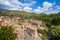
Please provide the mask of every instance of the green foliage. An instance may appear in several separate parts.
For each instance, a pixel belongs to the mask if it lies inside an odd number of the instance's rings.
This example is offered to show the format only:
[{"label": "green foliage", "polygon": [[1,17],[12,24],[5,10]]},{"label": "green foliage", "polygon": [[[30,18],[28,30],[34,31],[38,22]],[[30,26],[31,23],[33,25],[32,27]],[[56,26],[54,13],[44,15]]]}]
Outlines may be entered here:
[{"label": "green foliage", "polygon": [[38,30],[38,33],[44,34],[45,36],[46,30]]},{"label": "green foliage", "polygon": [[55,25],[60,25],[60,17],[56,17],[52,19],[51,24],[57,26]]},{"label": "green foliage", "polygon": [[60,26],[55,26],[57,27],[52,27],[51,30],[50,30],[53,37],[60,37]]},{"label": "green foliage", "polygon": [[50,36],[51,38],[49,39],[54,40],[60,40],[60,25],[58,26],[53,26],[51,27],[49,33],[50,31]]},{"label": "green foliage", "polygon": [[[0,10],[0,16],[10,16],[10,17],[13,17],[13,16],[19,16],[21,19],[24,20],[24,19],[38,19],[38,20],[42,20],[46,25],[49,28],[49,30],[51,30],[51,34],[55,37],[59,36],[60,33],[60,29],[59,29],[60,27],[57,26],[57,25],[60,25],[60,12],[59,13],[55,13],[55,14],[48,14],[49,15],[42,13],[41,14],[36,14],[36,13],[28,13],[28,12],[24,12],[24,11],[5,11],[5,10]],[[11,29],[10,28],[7,29],[7,28],[4,27],[3,29],[1,29],[2,27],[0,28],[0,38],[1,38],[1,40],[7,40],[5,39],[6,37],[7,39],[14,40],[15,37],[15,35],[12,35],[13,33],[11,31],[14,31]],[[37,32],[42,33],[43,35],[45,35],[44,37],[46,37],[46,31],[45,30],[40,30]],[[52,27],[52,26],[57,26],[57,27]],[[9,32],[6,31],[8,30]],[[3,30],[2,32],[1,30]],[[4,36],[2,36],[3,34]],[[14,38],[13,37],[14,36]],[[52,28],[51,27],[52,27]],[[6,33],[7,32],[7,33]],[[10,34],[11,34],[11,35]],[[7,36],[8,36],[8,37]],[[4,39],[3,38],[4,38]]]},{"label": "green foliage", "polygon": [[50,28],[51,27],[51,23],[47,22],[46,21],[45,25]]},{"label": "green foliage", "polygon": [[0,16],[8,16],[13,17],[14,16],[18,16],[22,19],[36,19],[41,20],[45,22],[47,27],[50,27],[52,25],[60,25],[60,12],[55,14],[48,14],[48,15],[43,13],[39,14],[34,13],[30,13],[22,11],[10,11],[4,10],[0,10]]},{"label": "green foliage", "polygon": [[11,26],[0,26],[0,40],[15,40],[17,35],[14,33],[13,34],[14,28],[13,30]]},{"label": "green foliage", "polygon": [[38,33],[41,33],[43,36],[43,40],[47,40],[46,31],[47,30],[38,30]]}]

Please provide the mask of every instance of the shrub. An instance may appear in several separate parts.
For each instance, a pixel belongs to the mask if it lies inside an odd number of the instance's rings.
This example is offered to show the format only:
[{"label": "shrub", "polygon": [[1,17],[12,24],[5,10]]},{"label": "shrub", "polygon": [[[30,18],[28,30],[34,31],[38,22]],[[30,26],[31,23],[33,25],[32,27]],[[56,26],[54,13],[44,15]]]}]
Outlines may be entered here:
[{"label": "shrub", "polygon": [[15,40],[15,39],[17,35],[14,33],[13,34],[14,28],[13,30],[11,26],[0,26],[0,40]]}]

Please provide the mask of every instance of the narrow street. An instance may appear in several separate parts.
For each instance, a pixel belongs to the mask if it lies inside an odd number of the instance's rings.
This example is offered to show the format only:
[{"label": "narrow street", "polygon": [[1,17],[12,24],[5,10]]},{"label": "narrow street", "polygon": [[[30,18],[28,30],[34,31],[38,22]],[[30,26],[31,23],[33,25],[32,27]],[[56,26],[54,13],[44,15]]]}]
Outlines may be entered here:
[{"label": "narrow street", "polygon": [[[26,40],[30,39],[28,40],[35,40],[34,34],[29,31],[28,30],[24,30],[22,27],[21,31],[21,35],[20,35],[22,39]],[[38,35],[36,39],[37,40],[42,40],[42,38]],[[33,36],[31,35],[33,34]]]}]

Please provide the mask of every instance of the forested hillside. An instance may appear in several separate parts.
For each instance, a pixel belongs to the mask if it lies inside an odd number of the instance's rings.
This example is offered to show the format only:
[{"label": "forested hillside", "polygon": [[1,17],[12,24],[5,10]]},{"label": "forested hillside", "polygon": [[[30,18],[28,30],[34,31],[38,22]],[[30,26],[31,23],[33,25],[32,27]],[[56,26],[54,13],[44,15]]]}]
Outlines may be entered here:
[{"label": "forested hillside", "polygon": [[[50,14],[46,14],[42,13],[38,14],[34,13],[30,13],[22,11],[11,11],[7,10],[9,11],[5,10],[0,10],[0,16],[8,16],[13,17],[14,16],[18,16],[22,19],[33,19],[42,20],[45,24],[48,29],[47,33],[46,31],[47,35],[49,35],[50,38],[51,36],[51,39],[49,40],[53,39],[51,40],[57,39],[55,40],[59,39],[58,40],[60,39],[60,12],[58,13]],[[51,34],[52,35],[50,35],[50,34]]]},{"label": "forested hillside", "polygon": [[22,11],[10,11],[4,10],[0,10],[0,16],[8,16],[13,17],[14,16],[18,16],[23,19],[34,19],[43,20],[44,22],[48,22],[49,25],[59,25],[60,23],[60,12],[58,13],[52,14],[48,14],[40,13],[42,14],[30,13]]},{"label": "forested hillside", "polygon": [[42,20],[47,23],[47,21],[49,25],[47,26],[54,25],[59,25],[60,23],[60,12],[58,13],[52,14],[48,14],[40,13],[42,14],[30,13],[22,11],[11,11],[7,10],[9,11],[5,10],[0,10],[0,16],[8,16],[13,17],[14,16],[18,16],[22,19],[35,19]]}]

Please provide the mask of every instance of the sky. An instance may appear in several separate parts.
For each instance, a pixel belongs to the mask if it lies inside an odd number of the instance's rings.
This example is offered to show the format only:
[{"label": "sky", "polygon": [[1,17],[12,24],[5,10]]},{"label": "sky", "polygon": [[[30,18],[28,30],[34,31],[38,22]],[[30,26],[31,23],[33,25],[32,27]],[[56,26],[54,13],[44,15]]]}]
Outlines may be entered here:
[{"label": "sky", "polygon": [[60,12],[60,0],[0,0],[0,9],[13,10],[17,10],[29,12],[34,12],[39,14],[40,13],[46,13],[47,14],[56,13]]}]

